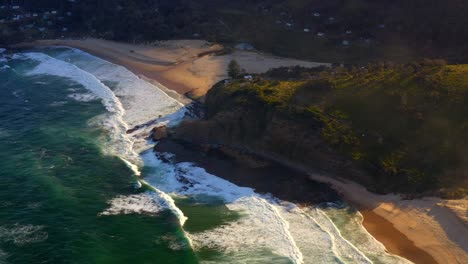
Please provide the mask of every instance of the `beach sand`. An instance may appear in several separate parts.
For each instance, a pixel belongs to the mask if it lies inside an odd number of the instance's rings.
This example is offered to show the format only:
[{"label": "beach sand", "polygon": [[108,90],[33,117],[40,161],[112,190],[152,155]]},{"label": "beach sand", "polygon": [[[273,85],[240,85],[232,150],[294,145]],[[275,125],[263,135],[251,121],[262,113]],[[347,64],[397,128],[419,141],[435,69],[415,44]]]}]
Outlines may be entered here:
[{"label": "beach sand", "polygon": [[418,264],[432,263],[447,264],[457,263],[461,264],[468,263],[468,223],[462,216],[468,214],[468,199],[450,201],[437,198],[428,198],[409,200],[403,200],[399,195],[379,195],[369,192],[362,186],[356,183],[342,179],[338,179],[316,174],[311,174],[311,179],[330,184],[344,199],[358,208],[364,217],[363,225],[375,238],[384,244],[389,252],[403,256]]},{"label": "beach sand", "polygon": [[[379,195],[369,192],[361,185],[344,179],[340,179],[308,173],[308,169],[270,157],[290,169],[280,170],[274,162],[248,153],[239,154],[225,147],[221,147],[221,153],[217,150],[206,149],[186,143],[179,143],[169,140],[163,140],[156,145],[155,149],[160,152],[168,152],[176,154],[178,161],[191,161],[204,168],[209,172],[231,181],[236,184],[253,188],[261,193],[270,193],[281,199],[301,204],[315,204],[333,197],[328,187],[322,187],[322,191],[316,193],[317,182],[329,184],[344,200],[359,210],[364,217],[363,225],[370,234],[383,244],[390,253],[401,256],[417,264],[435,264],[468,263],[467,246],[468,229],[467,222],[459,216],[467,213],[468,200],[443,200],[436,198],[429,198],[414,200],[402,200],[398,195]],[[230,159],[235,159],[235,166],[226,161]],[[245,169],[246,165],[255,169]],[[457,208],[456,212],[451,208]]]},{"label": "beach sand", "polygon": [[329,66],[329,63],[319,63],[279,57],[253,51],[235,50],[228,54],[218,56],[213,54],[224,49],[221,45],[213,44],[200,40],[175,40],[156,42],[151,45],[134,45],[98,39],[85,39],[79,40],[60,39],[56,40],[41,40],[29,43],[24,43],[13,46],[17,48],[60,46],[68,46],[80,49],[125,67],[137,74],[157,81],[169,89],[193,98],[202,97],[216,83],[227,78],[227,66],[232,59],[237,60],[242,68],[251,73],[262,73],[272,68],[283,66],[293,66],[298,65],[306,67]]},{"label": "beach sand", "polygon": [[[377,195],[369,192],[363,187],[355,183],[326,176],[311,174],[311,179],[329,184],[349,202],[360,210],[364,217],[364,226],[373,236],[385,245],[389,252],[402,256],[418,264],[437,264],[468,263],[468,200],[447,201],[435,198],[428,198],[420,200],[403,200],[397,195]],[[208,54],[224,49],[219,45],[212,45],[202,40],[179,40],[160,42],[153,45],[133,45],[95,39],[85,39],[83,40],[46,40],[16,45],[15,48],[27,48],[53,46],[68,46],[77,48],[125,67],[141,77],[156,84],[173,97],[185,103],[191,102],[180,95],[188,95],[195,98],[203,96],[216,82],[227,78],[226,68],[230,60],[236,59],[247,72],[260,73],[274,67],[295,65],[310,66],[330,65],[278,57],[251,51],[235,51],[231,54],[219,56],[210,55],[200,56],[200,54]]]}]

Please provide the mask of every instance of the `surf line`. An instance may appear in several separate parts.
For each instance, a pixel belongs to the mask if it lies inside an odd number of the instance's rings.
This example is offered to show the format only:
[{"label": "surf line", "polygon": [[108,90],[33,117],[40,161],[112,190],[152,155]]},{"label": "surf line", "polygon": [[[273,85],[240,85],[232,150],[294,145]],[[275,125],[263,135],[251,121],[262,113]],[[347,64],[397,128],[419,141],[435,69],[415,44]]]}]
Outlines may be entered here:
[{"label": "surf line", "polygon": [[[113,91],[92,74],[79,68],[73,64],[54,58],[43,53],[24,53],[26,58],[40,62],[35,68],[27,73],[27,75],[53,75],[68,78],[82,85],[89,91],[100,98],[107,111],[113,114],[113,118],[107,123],[110,124],[109,130],[117,137],[116,144],[122,144],[125,151],[122,154],[122,151],[113,153],[123,161],[133,172],[137,176],[142,176],[139,168],[134,161],[139,160],[139,156],[133,149],[133,139],[127,135],[128,126],[123,118],[125,110],[122,104]],[[175,204],[174,200],[167,194],[152,186],[140,178],[139,182],[146,185],[152,189],[161,200],[165,203],[164,205],[178,217],[181,226],[182,228],[187,218]]]}]

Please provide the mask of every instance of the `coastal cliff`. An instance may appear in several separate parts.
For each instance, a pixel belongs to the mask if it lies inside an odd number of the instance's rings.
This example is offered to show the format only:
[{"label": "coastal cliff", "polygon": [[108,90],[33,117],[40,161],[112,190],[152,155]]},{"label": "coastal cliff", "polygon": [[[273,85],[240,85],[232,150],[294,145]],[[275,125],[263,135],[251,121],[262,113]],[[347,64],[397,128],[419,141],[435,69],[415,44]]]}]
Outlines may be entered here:
[{"label": "coastal cliff", "polygon": [[467,187],[466,166],[467,126],[467,110],[468,90],[466,79],[468,69],[465,65],[450,66],[441,61],[426,61],[419,63],[400,65],[382,64],[359,68],[332,68],[321,71],[298,68],[286,68],[270,72],[251,80],[236,80],[218,83],[206,95],[207,114],[203,120],[186,121],[176,129],[174,137],[179,139],[197,143],[222,144],[246,149],[303,165],[313,170],[357,181],[372,191],[379,193],[399,192],[414,195],[439,195],[443,197],[461,197],[466,194]]}]

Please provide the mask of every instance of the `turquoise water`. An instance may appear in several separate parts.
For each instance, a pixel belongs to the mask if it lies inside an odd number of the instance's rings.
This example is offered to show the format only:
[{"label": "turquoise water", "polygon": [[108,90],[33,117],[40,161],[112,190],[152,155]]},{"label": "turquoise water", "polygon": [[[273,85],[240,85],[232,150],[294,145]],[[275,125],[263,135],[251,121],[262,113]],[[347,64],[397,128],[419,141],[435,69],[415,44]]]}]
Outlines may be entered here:
[{"label": "turquoise water", "polygon": [[102,146],[98,139],[107,135],[101,128],[87,125],[88,120],[107,111],[99,101],[81,102],[69,99],[67,89],[77,89],[85,93],[84,88],[64,78],[47,76],[25,76],[20,73],[34,64],[29,61],[11,62],[13,69],[0,72],[0,212],[0,247],[8,263],[130,263],[153,263],[157,260],[173,263],[195,263],[196,259],[190,247],[171,251],[167,241],[157,239],[163,236],[171,236],[176,241],[184,241],[177,219],[169,213],[154,215],[125,215],[99,216],[108,206],[108,200],[118,195],[132,194],[138,192],[134,187],[135,177],[130,169],[119,158],[102,154]]},{"label": "turquoise water", "polygon": [[125,69],[80,51],[64,48],[56,48],[23,53],[0,60],[0,263],[347,263],[409,263],[405,260],[391,255],[362,228],[360,214],[347,206],[331,204],[325,207],[300,208],[293,204],[256,193],[251,189],[235,185],[208,173],[194,164],[172,162],[170,154],[164,153],[155,154],[151,149],[153,143],[146,140],[152,126],[127,135],[126,129],[150,122],[155,124],[176,125],[186,111],[183,106],[154,86],[145,82]]}]

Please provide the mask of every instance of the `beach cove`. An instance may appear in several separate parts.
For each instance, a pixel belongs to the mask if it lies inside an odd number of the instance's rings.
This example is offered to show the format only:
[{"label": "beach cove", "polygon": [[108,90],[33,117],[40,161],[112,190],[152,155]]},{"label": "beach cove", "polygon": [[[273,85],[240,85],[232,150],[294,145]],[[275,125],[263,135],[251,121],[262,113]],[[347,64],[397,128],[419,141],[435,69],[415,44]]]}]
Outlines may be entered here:
[{"label": "beach cove", "polygon": [[[162,113],[160,108],[154,108],[148,111],[143,108],[127,115],[119,108],[131,107],[151,98],[151,88],[139,99],[131,90],[123,90],[116,97],[135,97],[134,101],[124,101],[121,105],[114,103],[109,106],[116,114],[120,112],[123,119],[122,129],[134,127],[142,123],[152,121],[161,115],[162,119],[155,122],[168,125],[173,121],[181,118],[185,113],[172,115],[191,101],[184,99],[174,100],[185,94],[194,97],[200,97],[216,82],[226,78],[226,64],[235,57],[248,72],[263,72],[272,67],[297,64],[308,66],[327,65],[279,58],[253,52],[239,51],[232,55],[218,56],[198,56],[203,53],[217,51],[219,47],[200,42],[176,41],[163,44],[155,48],[107,42],[96,40],[58,41],[33,43],[33,47],[56,46],[69,46],[78,48],[125,67],[142,78],[153,80],[155,85],[172,96],[161,93],[155,100],[172,102],[164,107]],[[414,201],[404,201],[405,206],[396,198],[390,199],[377,196],[372,198],[372,203],[368,202],[370,198],[365,196],[355,196],[355,194],[365,192],[346,187],[340,187],[340,181],[332,181],[325,178],[316,177],[313,179],[331,184],[346,200],[360,209],[364,219],[363,224],[372,235],[382,242],[391,253],[400,255],[409,259],[416,263],[463,263],[466,259],[466,242],[463,238],[466,233],[466,223],[455,214],[441,215],[449,219],[445,221],[427,216],[427,208],[434,208],[442,210],[450,210],[451,201],[424,202]],[[287,238],[281,248],[274,251],[298,263],[308,261],[302,255],[301,246],[291,242],[297,234],[286,232],[280,235]],[[145,164],[154,164],[153,168],[164,166],[164,159],[155,162],[145,150],[149,148],[144,141],[152,127],[149,127],[135,133],[132,148],[143,154],[143,160],[148,159]],[[158,194],[158,199],[162,199],[183,224],[184,215],[165,194],[177,192],[187,196],[187,185],[182,189],[166,186]],[[277,215],[273,208],[263,202],[264,197],[254,195],[255,199],[228,206],[231,211],[259,208],[263,206],[272,210],[273,215]],[[191,161],[206,170],[202,174],[210,171],[192,160],[177,160],[176,164],[183,163],[177,168],[193,176],[184,178],[197,182],[202,181],[199,175],[188,173],[192,167],[183,162]],[[424,236],[419,236],[411,231],[414,227],[405,226],[408,222],[405,217],[420,217],[425,220],[419,223],[418,230],[425,230]],[[283,212],[287,217],[279,218],[272,230],[284,230],[284,221],[294,223],[296,215]],[[213,229],[217,231],[205,233],[203,237],[210,237],[216,247],[231,249],[228,245],[220,245],[215,233],[229,232]],[[238,199],[237,195],[248,196],[254,193],[247,189],[239,189],[236,195],[222,198],[226,201],[234,201]],[[134,152],[123,160],[137,167],[141,165]],[[214,191],[206,187],[192,191],[198,195]],[[153,184],[143,177],[142,185],[159,186],[158,179],[153,179],[157,184]],[[188,235],[193,243],[201,243],[201,239]],[[108,212],[128,210],[113,206]],[[418,210],[413,210],[411,205],[419,203]],[[378,229],[385,225],[386,233]],[[368,261],[363,255],[360,263]],[[220,186],[226,186],[226,182],[219,182]],[[310,212],[299,212],[307,215],[314,214]],[[447,226],[454,228],[446,233]],[[338,255],[345,255],[350,253],[339,252]],[[112,80],[109,76],[105,76],[108,82]],[[312,217],[321,217],[320,212]],[[36,73],[38,74],[47,72],[43,70]],[[138,197],[138,201],[147,199]],[[272,246],[266,242],[265,247]],[[202,245],[206,248],[213,245]],[[229,186],[237,191],[237,187]],[[451,235],[456,233],[458,238]],[[172,118],[165,118],[168,114]],[[430,244],[433,248],[427,249]],[[246,184],[241,186],[251,187]],[[181,180],[175,177],[176,181]],[[278,196],[272,191],[273,195]]]}]

